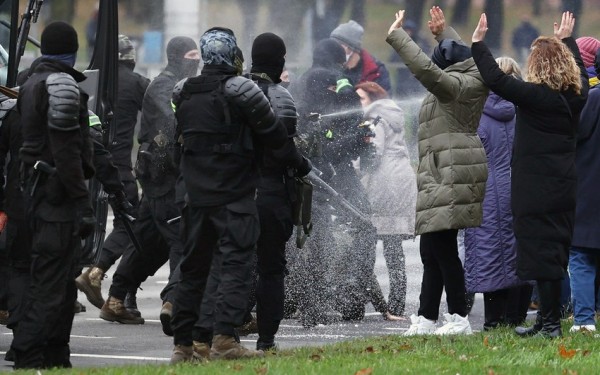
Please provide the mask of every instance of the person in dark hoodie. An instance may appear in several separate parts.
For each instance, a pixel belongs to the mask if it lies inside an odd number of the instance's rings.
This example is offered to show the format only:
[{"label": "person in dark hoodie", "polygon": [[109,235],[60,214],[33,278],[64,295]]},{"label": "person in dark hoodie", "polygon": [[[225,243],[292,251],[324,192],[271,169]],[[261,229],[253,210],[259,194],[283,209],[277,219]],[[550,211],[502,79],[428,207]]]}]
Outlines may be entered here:
[{"label": "person in dark hoodie", "polygon": [[136,287],[159,268],[168,259],[170,263],[170,271],[169,282],[160,294],[163,304],[160,315],[165,333],[170,334],[169,320],[171,316],[173,296],[172,292],[178,278],[176,270],[183,253],[178,223],[168,224],[167,220],[180,216],[180,208],[176,203],[176,181],[179,175],[179,169],[173,158],[175,147],[175,115],[171,105],[171,97],[174,86],[182,79],[196,75],[199,64],[199,52],[196,44],[191,38],[179,36],[170,40],[167,46],[167,66],[148,86],[143,101],[140,132],[138,136],[140,147],[135,168],[136,176],[143,190],[134,232],[144,252],[138,252],[132,247],[128,248],[114,275],[108,298],[100,310],[100,317],[108,321],[115,321],[126,324],[144,324],[144,319],[124,307],[124,300],[128,291]]},{"label": "person in dark hoodie", "polygon": [[[143,98],[150,81],[134,71],[136,60],[136,52],[134,46],[127,36],[119,34],[119,56],[118,69],[119,89],[117,106],[115,110],[115,136],[113,142],[109,147],[114,163],[118,168],[127,198],[136,210],[139,202],[137,185],[132,168],[131,156],[133,145],[134,129],[136,125],[138,112],[141,111]],[[78,289],[84,292],[91,303],[99,309],[105,302],[101,292],[101,283],[105,273],[119,259],[130,244],[130,239],[120,218],[115,218],[112,231],[107,237],[104,242],[99,261],[75,279]],[[135,296],[136,288],[130,290],[125,301],[126,308],[136,309]]]},{"label": "person in dark hoodie", "polygon": [[[451,27],[446,28],[444,13],[438,6],[430,10],[429,28],[439,43],[430,59],[403,29],[404,11],[396,12],[396,20],[390,27],[386,41],[390,44],[428,92],[423,101],[419,116],[419,163],[417,175],[418,189],[416,211],[415,234],[420,235],[420,252],[423,265],[423,276],[418,313],[411,316],[411,325],[404,335],[439,334],[472,334],[465,296],[464,271],[458,255],[457,240],[458,229],[480,226],[482,219],[482,205],[487,177],[487,161],[483,145],[476,132],[487,96],[488,91],[473,60],[469,49]],[[442,327],[435,327],[439,315],[440,299],[445,288],[449,313],[444,314],[446,322]]]},{"label": "person in dark hoodie", "polygon": [[95,219],[89,193],[85,181],[95,175],[92,160],[92,146],[89,134],[87,102],[87,95],[80,90],[77,83],[86,79],[83,74],[73,69],[78,48],[77,34],[72,26],[63,22],[54,22],[45,27],[41,37],[42,58],[27,81],[20,88],[17,106],[21,118],[23,142],[20,152],[24,172],[26,219],[32,227],[32,249],[31,282],[28,290],[29,306],[15,331],[11,347],[15,355],[15,368],[36,368],[71,367],[69,342],[74,313],[73,307],[76,299],[76,290],[74,278],[78,268],[81,239],[90,235],[95,229]]},{"label": "person in dark hoodie", "polygon": [[194,326],[198,320],[200,306],[214,258],[219,258],[218,270],[220,279],[214,309],[214,334],[209,356],[211,360],[261,357],[265,353],[244,348],[237,339],[235,327],[242,325],[248,301],[255,248],[260,229],[255,198],[258,181],[254,139],[273,149],[281,149],[288,141],[288,135],[284,125],[277,120],[264,94],[251,80],[237,75],[235,63],[237,41],[231,30],[219,27],[207,30],[201,37],[200,44],[204,66],[200,75],[185,82],[175,105],[179,137],[182,147],[180,166],[188,198],[182,214],[183,236],[185,240],[185,255],[180,265],[181,275],[175,294],[173,316],[171,323],[174,335],[174,346],[170,364],[194,361],[200,354],[194,351],[200,338]]}]

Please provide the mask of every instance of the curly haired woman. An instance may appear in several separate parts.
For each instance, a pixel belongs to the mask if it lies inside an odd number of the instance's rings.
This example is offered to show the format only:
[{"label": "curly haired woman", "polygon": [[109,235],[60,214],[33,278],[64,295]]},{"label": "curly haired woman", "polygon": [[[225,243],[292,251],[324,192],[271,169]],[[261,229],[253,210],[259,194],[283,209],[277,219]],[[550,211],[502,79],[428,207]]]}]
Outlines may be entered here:
[{"label": "curly haired woman", "polygon": [[554,23],[554,37],[539,37],[533,42],[527,65],[527,74],[525,82],[504,73],[498,66],[488,48],[483,42],[487,29],[486,15],[482,14],[472,38],[472,55],[485,82],[491,90],[517,106],[517,118],[512,159],[512,208],[514,219],[514,230],[517,243],[517,275],[524,280],[537,280],[541,306],[535,324],[530,328],[516,327],[516,333],[521,336],[539,335],[552,338],[562,336],[560,323],[561,313],[560,297],[562,280],[566,273],[573,230],[576,198],[576,181],[575,166],[576,132],[580,113],[586,102],[589,88],[587,74],[577,46],[571,35],[575,21],[571,13],[564,12],[560,26]]}]

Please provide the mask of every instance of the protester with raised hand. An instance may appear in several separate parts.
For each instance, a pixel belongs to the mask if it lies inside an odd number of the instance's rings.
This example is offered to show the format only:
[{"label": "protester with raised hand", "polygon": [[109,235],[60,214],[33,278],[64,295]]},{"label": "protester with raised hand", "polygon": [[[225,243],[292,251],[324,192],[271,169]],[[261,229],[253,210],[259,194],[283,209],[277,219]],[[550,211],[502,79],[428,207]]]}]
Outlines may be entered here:
[{"label": "protester with raised hand", "polygon": [[506,74],[501,70],[483,41],[488,28],[486,15],[482,14],[472,37],[472,54],[484,80],[491,90],[517,105],[517,118],[512,159],[512,206],[515,236],[517,241],[517,274],[523,280],[537,280],[541,306],[534,326],[529,328],[517,327],[515,332],[521,336],[540,335],[546,337],[558,337],[562,335],[560,323],[561,313],[561,281],[566,273],[574,222],[576,195],[575,152],[576,146],[576,132],[580,113],[587,100],[588,88],[588,79],[577,45],[571,36],[575,22],[573,15],[569,12],[564,12],[560,26],[554,22],[554,36],[537,38],[533,43],[527,66],[526,82]]},{"label": "protester with raised hand", "polygon": [[[390,27],[386,41],[391,45],[414,75],[429,92],[424,98],[419,117],[419,162],[417,174],[416,234],[420,234],[420,253],[424,268],[418,315],[411,316],[412,323],[405,335],[426,334],[468,334],[472,332],[467,316],[464,276],[462,265],[458,255],[457,242],[458,229],[479,226],[482,221],[482,204],[487,176],[487,166],[484,148],[476,132],[488,92],[471,56],[470,50],[452,28],[446,28],[444,14],[438,6],[430,10],[431,20],[427,23],[438,43],[430,60],[403,29],[404,10],[397,12],[395,21]],[[446,324],[436,330],[442,289],[446,290],[449,314],[445,314]]]}]

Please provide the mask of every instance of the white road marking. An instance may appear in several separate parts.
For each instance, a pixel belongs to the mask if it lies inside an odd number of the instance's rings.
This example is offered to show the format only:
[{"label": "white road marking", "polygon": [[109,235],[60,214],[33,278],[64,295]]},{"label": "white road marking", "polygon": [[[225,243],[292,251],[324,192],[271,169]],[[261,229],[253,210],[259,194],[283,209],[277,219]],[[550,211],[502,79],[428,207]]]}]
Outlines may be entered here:
[{"label": "white road marking", "polygon": [[[85,320],[92,321],[101,321],[105,322],[112,323],[100,318],[85,318]],[[156,323],[160,323],[160,320],[152,319],[145,319],[144,318],[145,322]]]},{"label": "white road marking", "polygon": [[71,357],[90,358],[94,358],[117,359],[135,360],[150,361],[170,361],[170,358],[154,357],[131,356],[108,355],[92,354],[86,354],[70,353]]},{"label": "white road marking", "polygon": [[74,338],[83,338],[100,339],[112,339],[116,337],[113,337],[96,336],[82,335],[72,335],[69,337]]}]

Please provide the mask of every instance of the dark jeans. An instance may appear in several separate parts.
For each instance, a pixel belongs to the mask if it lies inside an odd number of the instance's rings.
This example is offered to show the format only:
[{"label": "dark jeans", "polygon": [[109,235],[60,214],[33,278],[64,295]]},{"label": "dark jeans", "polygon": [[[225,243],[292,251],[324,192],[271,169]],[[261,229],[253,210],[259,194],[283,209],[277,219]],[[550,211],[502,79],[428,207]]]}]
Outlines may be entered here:
[{"label": "dark jeans", "polygon": [[135,289],[144,281],[151,276],[164,264],[168,261],[170,262],[170,271],[169,281],[161,293],[161,300],[173,302],[173,292],[179,278],[177,266],[181,260],[183,253],[183,248],[179,223],[167,224],[167,220],[180,215],[180,211],[175,202],[175,190],[159,198],[148,198],[144,195],[139,203],[138,216],[134,226],[134,232],[143,251],[139,252],[130,245],[113,276],[113,282],[110,288],[109,294],[119,299],[124,299],[127,292]]},{"label": "dark jeans", "polygon": [[31,280],[26,302],[26,312],[15,330],[11,347],[15,352],[15,368],[32,368],[71,367],[69,343],[74,313],[73,305],[76,299],[75,274],[79,268],[78,263],[81,247],[81,240],[73,234],[75,230],[73,222],[50,222],[34,218],[33,229]]},{"label": "dark jeans", "polygon": [[388,270],[389,277],[390,289],[388,300],[388,309],[391,314],[400,316],[404,314],[406,297],[407,283],[405,264],[405,257],[402,245],[403,235],[384,235],[379,237],[383,240],[383,252]]},{"label": "dark jeans", "polygon": [[[126,231],[121,219],[115,218],[113,221],[113,230],[106,238],[98,262],[96,266],[100,268],[105,272],[113,266],[131,244],[131,241]],[[123,180],[124,188],[125,193],[130,203],[136,208],[139,204],[137,183],[133,180]]]},{"label": "dark jeans", "polygon": [[467,310],[465,296],[465,287],[463,267],[458,255],[457,240],[457,230],[444,230],[422,234],[420,241],[420,252],[423,265],[423,274],[418,314],[430,320],[438,320],[440,302],[443,290],[445,289],[447,297],[448,313],[457,314],[464,317],[467,315]]},{"label": "dark jeans", "polygon": [[209,207],[186,207],[183,211],[183,238],[185,238],[185,254],[180,266],[181,270],[181,279],[175,291],[173,315],[171,323],[174,334],[174,344],[192,346],[193,328],[197,321],[203,294],[206,287],[214,252],[218,251],[221,257],[220,281],[217,290],[214,315],[215,323],[213,333],[234,336],[236,327],[242,324],[247,307],[249,290],[251,285],[252,261],[260,230],[256,204],[252,196],[223,206]]}]

